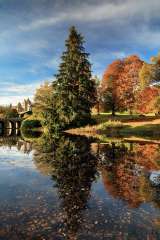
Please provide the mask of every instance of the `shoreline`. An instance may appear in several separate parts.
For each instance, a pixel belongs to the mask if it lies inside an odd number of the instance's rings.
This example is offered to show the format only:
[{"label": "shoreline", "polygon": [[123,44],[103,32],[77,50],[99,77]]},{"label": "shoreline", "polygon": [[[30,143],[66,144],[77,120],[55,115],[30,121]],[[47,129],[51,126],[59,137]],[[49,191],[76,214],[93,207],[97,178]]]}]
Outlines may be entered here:
[{"label": "shoreline", "polygon": [[99,139],[104,139],[113,138],[126,140],[125,139],[132,141],[151,142],[160,144],[160,119],[156,119],[152,121],[137,121],[117,122],[117,123],[113,121],[113,123],[108,121],[109,122],[102,123],[95,125],[91,126],[89,125],[84,127],[76,128],[69,129],[65,131],[66,133],[74,135],[84,135],[88,137],[93,137]]}]

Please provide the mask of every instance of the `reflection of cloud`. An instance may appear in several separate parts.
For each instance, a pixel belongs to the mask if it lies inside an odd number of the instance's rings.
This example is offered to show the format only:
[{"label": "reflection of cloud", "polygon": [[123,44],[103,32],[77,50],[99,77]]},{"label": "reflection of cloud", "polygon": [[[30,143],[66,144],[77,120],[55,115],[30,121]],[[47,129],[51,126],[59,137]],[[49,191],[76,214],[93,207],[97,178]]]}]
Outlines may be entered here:
[{"label": "reflection of cloud", "polygon": [[35,169],[35,166],[32,160],[32,154],[24,154],[24,153],[17,150],[17,148],[12,146],[12,148],[8,150],[7,148],[1,147],[0,148],[1,153],[0,158],[0,169],[8,169],[18,168]]}]

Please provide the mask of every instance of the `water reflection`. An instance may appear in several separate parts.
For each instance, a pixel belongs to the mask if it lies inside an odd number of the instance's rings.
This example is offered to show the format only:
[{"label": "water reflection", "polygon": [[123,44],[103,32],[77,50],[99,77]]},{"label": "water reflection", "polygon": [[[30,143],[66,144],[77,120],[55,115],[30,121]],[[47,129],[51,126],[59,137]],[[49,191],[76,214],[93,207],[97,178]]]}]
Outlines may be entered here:
[{"label": "water reflection", "polygon": [[57,145],[55,152],[54,158],[55,162],[54,167],[54,174],[52,177],[55,182],[58,189],[59,197],[61,200],[62,217],[61,219],[62,225],[61,232],[65,235],[72,239],[75,238],[76,234],[80,227],[83,221],[83,210],[87,208],[87,203],[90,197],[91,186],[93,181],[94,181],[97,173],[96,167],[97,165],[97,159],[91,154],[90,149],[89,141],[85,137],[81,137],[76,139],[72,138],[73,139],[62,137]]},{"label": "water reflection", "polygon": [[[61,136],[54,138],[36,133],[34,137],[28,132],[22,134],[22,137],[12,137],[0,138],[2,157],[7,146],[5,158],[0,161],[0,182],[5,183],[0,185],[0,204],[1,210],[0,239],[19,239],[21,235],[23,239],[160,239],[160,233],[160,147],[158,144],[118,142],[113,142],[104,144],[96,143],[92,140],[85,137]],[[3,167],[2,163],[9,154],[8,147],[11,148],[10,154],[15,154],[15,150],[21,153],[20,157],[28,156],[24,161],[32,161],[35,167],[29,170],[24,167],[18,170],[14,158],[14,167],[14,177],[11,185],[11,180],[2,174],[1,169]],[[8,177],[12,173],[8,171]]]},{"label": "water reflection", "polygon": [[17,137],[15,136],[20,136],[20,129],[18,128],[12,129],[14,128],[3,128],[0,124],[0,137],[8,137],[12,136]]},{"label": "water reflection", "polygon": [[84,137],[80,137],[76,138],[72,137],[61,136],[57,139],[51,139],[47,136],[43,136],[37,144],[35,144],[34,149],[35,149],[33,157],[35,163],[38,168],[44,174],[52,175],[51,176],[54,182],[54,187],[58,188],[58,194],[60,201],[59,213],[60,219],[58,232],[64,236],[66,236],[72,239],[75,238],[77,232],[83,222],[82,217],[82,213],[87,207],[87,203],[90,196],[90,192],[92,183],[95,179],[97,174],[97,159],[91,152],[90,145],[90,141]]},{"label": "water reflection", "polygon": [[[157,180],[160,176],[160,158],[160,150],[159,145],[155,144],[144,144],[122,143],[118,144],[112,143],[113,144],[100,145],[97,152],[100,163],[100,168],[104,185],[106,189],[112,196],[123,199],[128,203],[130,207],[138,207],[141,203],[145,202],[149,202],[153,200],[153,193],[155,190],[153,187],[154,184],[158,185]],[[156,172],[157,174],[155,179],[151,175],[155,174],[155,170],[157,170]]]}]

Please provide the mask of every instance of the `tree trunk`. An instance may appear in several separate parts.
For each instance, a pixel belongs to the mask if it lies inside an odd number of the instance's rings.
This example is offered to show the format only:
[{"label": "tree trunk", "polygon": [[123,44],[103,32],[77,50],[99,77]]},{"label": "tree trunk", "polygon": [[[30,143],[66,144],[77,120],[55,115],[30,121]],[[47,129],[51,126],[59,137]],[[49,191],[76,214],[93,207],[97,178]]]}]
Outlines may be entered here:
[{"label": "tree trunk", "polygon": [[99,116],[100,113],[100,102],[98,100],[97,107],[97,112]]},{"label": "tree trunk", "polygon": [[131,108],[130,111],[130,115],[133,115],[133,112]]},{"label": "tree trunk", "polygon": [[116,107],[112,106],[112,116],[115,116],[115,108]]}]

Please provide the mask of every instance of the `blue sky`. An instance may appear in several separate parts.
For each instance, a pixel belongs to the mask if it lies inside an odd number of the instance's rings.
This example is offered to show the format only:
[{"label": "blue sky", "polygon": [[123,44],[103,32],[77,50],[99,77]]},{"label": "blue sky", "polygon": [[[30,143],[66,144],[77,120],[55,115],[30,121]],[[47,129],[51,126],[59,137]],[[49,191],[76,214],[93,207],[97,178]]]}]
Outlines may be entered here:
[{"label": "blue sky", "polygon": [[0,104],[16,103],[26,97],[32,98],[36,88],[45,81],[54,79],[53,75],[57,73],[58,66],[61,54],[64,49],[64,42],[68,34],[68,28],[74,24],[85,37],[86,42],[85,45],[86,51],[90,53],[90,58],[93,74],[102,77],[104,71],[108,64],[117,58],[122,58],[131,54],[137,54],[144,60],[149,61],[150,57],[158,53],[160,46],[160,0],[154,0],[81,0],[4,0],[0,0]]}]

